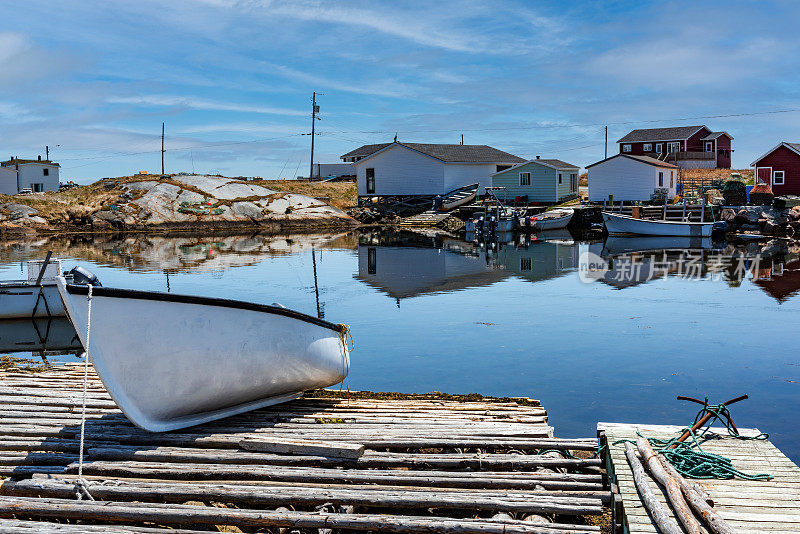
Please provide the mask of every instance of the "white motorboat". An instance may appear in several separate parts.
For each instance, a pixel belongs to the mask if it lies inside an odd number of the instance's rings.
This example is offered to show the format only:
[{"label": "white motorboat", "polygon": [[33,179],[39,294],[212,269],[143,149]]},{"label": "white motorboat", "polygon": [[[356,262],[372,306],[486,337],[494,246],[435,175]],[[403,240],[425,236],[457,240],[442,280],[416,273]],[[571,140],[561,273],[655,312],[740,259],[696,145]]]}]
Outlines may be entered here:
[{"label": "white motorboat", "polygon": [[604,212],[602,215],[609,234],[614,235],[639,235],[662,236],[705,237],[710,237],[712,233],[713,222],[689,222],[641,219],[619,214]]},{"label": "white motorboat", "polygon": [[573,208],[564,208],[544,212],[539,214],[526,217],[525,226],[535,231],[542,231],[566,228],[574,214]]},{"label": "white motorboat", "polygon": [[[101,287],[91,274],[83,270],[84,276],[74,275],[74,284],[59,276],[58,288],[66,309],[98,374],[112,398],[134,424],[146,430],[158,432],[184,428],[297,398],[306,390],[330,386],[343,380],[349,372],[349,353],[345,340],[345,327],[276,305],[264,305],[223,299]],[[89,283],[92,283],[91,326],[87,335]]]},{"label": "white motorboat", "polygon": [[[28,280],[18,280],[0,281],[0,319],[55,317],[66,315],[63,307],[56,283],[56,279],[60,272],[60,261],[48,259],[47,261],[27,261],[28,275]],[[40,273],[44,268],[44,273],[39,277]]]}]

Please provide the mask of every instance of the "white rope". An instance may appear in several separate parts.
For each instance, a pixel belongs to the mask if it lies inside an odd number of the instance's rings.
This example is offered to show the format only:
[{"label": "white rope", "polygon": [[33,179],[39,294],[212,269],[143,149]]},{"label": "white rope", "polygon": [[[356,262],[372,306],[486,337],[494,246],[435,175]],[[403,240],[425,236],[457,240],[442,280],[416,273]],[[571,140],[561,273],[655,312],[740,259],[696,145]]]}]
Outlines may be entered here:
[{"label": "white rope", "polygon": [[87,322],[86,345],[84,353],[84,367],[83,390],[80,435],[79,455],[78,476],[75,483],[75,490],[77,499],[81,500],[85,497],[93,501],[95,500],[89,492],[87,482],[83,477],[84,444],[85,440],[86,402],[88,383],[89,353],[91,328],[91,319],[92,297],[93,286],[89,283],[88,287],[87,308]]}]

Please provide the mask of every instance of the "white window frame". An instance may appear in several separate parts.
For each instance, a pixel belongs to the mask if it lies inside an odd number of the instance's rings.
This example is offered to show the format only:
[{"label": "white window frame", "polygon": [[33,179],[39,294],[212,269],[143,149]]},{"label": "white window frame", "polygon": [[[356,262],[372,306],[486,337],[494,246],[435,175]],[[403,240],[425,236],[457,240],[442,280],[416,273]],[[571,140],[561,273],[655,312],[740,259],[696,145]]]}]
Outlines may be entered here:
[{"label": "white window frame", "polygon": [[655,146],[655,151],[657,154],[661,154],[663,150],[663,143],[656,143]]},{"label": "white window frame", "polygon": [[630,152],[631,152],[631,145],[629,144],[623,144],[623,152],[627,153]]},{"label": "white window frame", "polygon": [[531,172],[520,172],[519,175],[519,185],[522,186],[530,186],[531,184]]},{"label": "white window frame", "polygon": [[681,146],[680,141],[676,142],[671,142],[667,143],[668,154],[669,153],[676,153],[681,151]]},{"label": "white window frame", "polygon": [[705,144],[705,152],[714,152],[714,145],[713,141],[706,141]]},{"label": "white window frame", "polygon": [[643,144],[643,151],[646,152],[652,152],[652,143],[647,143]]},{"label": "white window frame", "polygon": [[754,184],[762,183],[766,183],[765,182],[761,181],[759,177],[759,170],[762,169],[769,169],[770,175],[770,179],[772,176],[772,167],[756,167],[754,175]]},{"label": "white window frame", "polygon": [[578,182],[579,180],[578,173],[570,173],[570,191],[574,193],[577,192],[578,188]]},{"label": "white window frame", "polygon": [[658,174],[658,186],[659,188],[663,188],[664,186],[664,173],[663,171],[659,171]]},{"label": "white window frame", "polygon": [[[773,170],[772,173],[772,185],[785,185],[785,171],[781,170]],[[778,176],[780,176],[780,181],[778,181]]]}]

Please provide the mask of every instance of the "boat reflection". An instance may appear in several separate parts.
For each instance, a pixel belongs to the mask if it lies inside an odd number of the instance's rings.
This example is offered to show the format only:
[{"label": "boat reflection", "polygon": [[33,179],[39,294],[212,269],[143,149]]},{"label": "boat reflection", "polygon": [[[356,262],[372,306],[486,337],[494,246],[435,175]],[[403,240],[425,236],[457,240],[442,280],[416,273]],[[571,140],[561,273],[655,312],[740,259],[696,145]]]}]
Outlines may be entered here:
[{"label": "boat reflection", "polygon": [[9,319],[0,320],[0,352],[61,352],[73,354],[82,352],[82,347],[72,323],[66,317],[53,317],[49,318]]}]

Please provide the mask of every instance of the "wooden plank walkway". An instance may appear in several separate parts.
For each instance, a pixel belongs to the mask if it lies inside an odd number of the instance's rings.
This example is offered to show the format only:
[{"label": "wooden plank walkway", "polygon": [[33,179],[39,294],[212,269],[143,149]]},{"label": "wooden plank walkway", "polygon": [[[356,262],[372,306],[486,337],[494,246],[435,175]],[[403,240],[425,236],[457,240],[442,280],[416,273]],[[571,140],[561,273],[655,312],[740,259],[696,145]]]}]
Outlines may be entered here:
[{"label": "wooden plank walkway", "polygon": [[[783,534],[800,532],[800,469],[768,440],[742,440],[729,437],[724,429],[713,428],[701,445],[705,451],[722,455],[731,459],[735,467],[747,473],[768,473],[776,477],[770,481],[730,480],[699,480],[715,503],[714,507],[738,533]],[[604,455],[610,484],[615,491],[614,520],[618,532],[631,533],[658,533],[657,529],[651,520],[639,497],[625,453],[623,444],[610,445],[620,439],[635,439],[637,430],[645,436],[663,439],[676,437],[683,428],[675,426],[598,423],[598,433],[600,445],[609,445]],[[662,503],[667,503],[666,493],[654,480],[650,479],[652,487]],[[754,436],[761,432],[756,429],[740,429],[741,435]]]},{"label": "wooden plank walkway", "polygon": [[[82,367],[71,365],[33,375],[16,372],[0,372],[0,478],[0,532],[92,532],[110,528],[122,532],[196,532],[221,524],[246,529],[287,528],[364,531],[496,534],[511,533],[596,533],[599,527],[587,526],[585,516],[600,515],[612,496],[604,487],[600,460],[590,457],[597,447],[596,439],[555,439],[544,409],[538,402],[520,399],[461,399],[439,395],[399,397],[353,393],[349,398],[331,391],[318,392],[293,402],[170,433],[154,434],[135,428],[116,407],[93,371],[89,379],[84,474],[96,502],[76,501],[74,486],[78,468]],[[366,445],[363,455],[357,458],[330,457],[307,453],[285,454],[251,451],[253,438],[316,440]],[[585,458],[566,458],[554,451],[571,451]]]},{"label": "wooden plank walkway", "polygon": [[428,210],[428,211],[402,219],[399,223],[399,226],[425,228],[434,227],[453,215],[449,212],[441,213],[435,210]]}]

